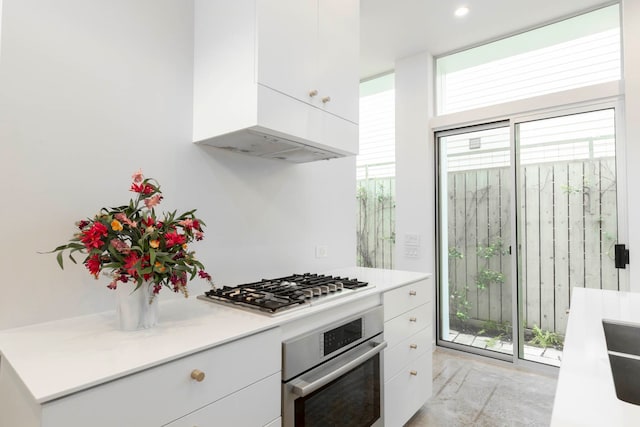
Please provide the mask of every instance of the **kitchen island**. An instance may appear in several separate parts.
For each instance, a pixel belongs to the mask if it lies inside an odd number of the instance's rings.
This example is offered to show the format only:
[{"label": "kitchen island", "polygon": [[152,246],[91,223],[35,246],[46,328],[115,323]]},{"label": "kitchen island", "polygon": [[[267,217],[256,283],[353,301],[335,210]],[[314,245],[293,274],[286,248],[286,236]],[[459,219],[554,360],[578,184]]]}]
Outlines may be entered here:
[{"label": "kitchen island", "polygon": [[640,422],[640,407],[617,399],[610,366],[602,323],[602,319],[608,319],[640,323],[640,293],[618,292],[614,291],[578,288],[574,288],[564,348],[562,365],[560,369],[551,423],[552,427],[589,426],[638,426]]},{"label": "kitchen island", "polygon": [[[326,323],[327,317],[334,321],[354,312],[381,304],[384,293],[429,278],[429,274],[355,267],[330,271],[325,274],[357,278],[373,285],[365,290],[321,304],[271,317],[193,298],[160,302],[160,322],[155,328],[130,332],[117,331],[115,312],[108,312],[0,331],[0,425],[45,426],[62,424],[46,420],[50,413],[54,419],[61,412],[91,407],[90,403],[115,393],[111,389],[128,380],[128,388],[147,385],[150,395],[162,388],[162,381],[156,384],[157,372],[169,377],[177,369],[185,369],[185,361],[193,362],[192,378],[196,379],[202,363],[208,363],[209,359],[222,361],[206,373],[213,381],[231,372],[244,370],[240,362],[250,363],[257,353],[265,357],[265,364],[231,389],[216,390],[218,397],[225,398],[253,383],[279,384],[280,344],[282,340],[297,335],[301,328],[312,328]],[[213,402],[206,401],[207,397],[198,404],[201,393],[186,388],[185,408],[149,399],[150,414],[142,425],[163,425]],[[108,425],[109,414],[123,409],[109,406],[117,402],[102,402],[95,407],[104,407],[104,416],[94,413],[95,421],[92,425]],[[122,396],[121,406],[136,400],[136,396]],[[233,354],[234,346],[248,354],[242,355]],[[187,372],[184,387],[191,387]],[[165,393],[157,397],[174,400]],[[145,411],[142,403],[138,410]],[[270,395],[279,396],[279,391]]]}]

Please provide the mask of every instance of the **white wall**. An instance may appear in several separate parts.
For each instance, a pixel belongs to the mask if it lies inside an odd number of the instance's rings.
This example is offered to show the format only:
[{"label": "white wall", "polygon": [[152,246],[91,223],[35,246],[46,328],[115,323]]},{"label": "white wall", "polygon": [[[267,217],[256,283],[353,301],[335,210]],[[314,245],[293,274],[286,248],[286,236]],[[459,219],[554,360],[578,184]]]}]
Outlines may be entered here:
[{"label": "white wall", "polygon": [[[193,2],[182,0],[91,1],[83,0],[3,0],[0,69],[0,210],[0,329],[112,309],[115,296],[105,287],[108,280],[95,281],[82,266],[69,263],[61,272],[53,255],[37,254],[67,241],[75,231],[74,221],[93,215],[102,207],[128,203],[131,173],[140,168],[161,183],[165,198],[161,210],[198,208],[198,214],[207,224],[205,240],[193,246],[218,284],[229,284],[298,272],[313,272],[355,264],[355,158],[300,165],[254,158],[191,144],[192,102]],[[316,244],[328,245],[328,258],[316,259],[314,249]],[[195,280],[191,287],[193,303],[203,303],[194,298],[207,287]],[[161,298],[175,297],[164,288]]]},{"label": "white wall", "polygon": [[640,194],[634,184],[640,181],[640,169],[637,164],[640,159],[640,3],[636,0],[622,0],[623,55],[624,73],[625,111],[627,169],[628,191],[627,195],[628,211],[628,219],[630,259],[629,271],[630,289],[636,292],[640,292],[640,223],[636,220],[640,215]]},{"label": "white wall", "polygon": [[[396,242],[395,267],[402,270],[435,273],[435,259],[434,247],[435,243],[434,170],[434,149],[428,125],[430,119],[433,115],[433,58],[428,52],[415,55],[397,60],[395,66],[396,126]],[[408,235],[418,235],[419,244],[416,248],[407,239]],[[407,249],[412,252],[416,249],[415,256],[407,256]]]}]

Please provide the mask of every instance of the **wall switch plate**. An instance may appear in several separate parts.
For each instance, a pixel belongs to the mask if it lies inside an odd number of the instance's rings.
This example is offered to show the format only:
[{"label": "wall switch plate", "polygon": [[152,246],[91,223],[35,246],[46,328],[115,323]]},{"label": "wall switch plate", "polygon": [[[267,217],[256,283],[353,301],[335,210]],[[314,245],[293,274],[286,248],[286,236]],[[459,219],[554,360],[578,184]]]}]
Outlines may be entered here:
[{"label": "wall switch plate", "polygon": [[417,234],[405,234],[404,239],[404,245],[407,246],[420,246],[420,242],[419,235]]},{"label": "wall switch plate", "polygon": [[317,258],[324,258],[328,257],[328,247],[325,245],[317,245],[315,248],[316,259]]}]

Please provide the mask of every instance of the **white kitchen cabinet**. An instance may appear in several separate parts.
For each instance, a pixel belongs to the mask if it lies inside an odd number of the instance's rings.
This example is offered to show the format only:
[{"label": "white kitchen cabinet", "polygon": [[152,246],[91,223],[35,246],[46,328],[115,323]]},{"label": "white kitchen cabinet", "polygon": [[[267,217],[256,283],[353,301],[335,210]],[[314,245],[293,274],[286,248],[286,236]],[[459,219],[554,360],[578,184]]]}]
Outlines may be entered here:
[{"label": "white kitchen cabinet", "polygon": [[[187,425],[178,419],[188,420],[190,426],[237,425],[265,426],[280,416],[280,372],[281,366],[280,333],[278,327],[172,361],[41,404],[31,399],[23,388],[20,379],[3,359],[0,374],[1,389],[22,391],[17,407],[1,406],[0,425],[28,427],[64,427],[85,425],[94,427],[135,426]],[[251,408],[251,411],[232,410],[242,405]],[[243,422],[251,419],[250,425]],[[168,424],[177,419],[175,424]]]},{"label": "white kitchen cabinet", "polygon": [[426,403],[432,392],[432,290],[430,280],[425,279],[383,293],[384,319],[384,332],[388,347],[385,351],[384,369],[385,383],[385,427],[399,427],[405,424],[418,409]]},{"label": "white kitchen cabinet", "polygon": [[359,13],[358,0],[273,0],[269,1],[258,1],[258,83],[357,124],[358,118],[358,63],[359,59],[358,38],[353,36],[358,27]]},{"label": "white kitchen cabinet", "polygon": [[[299,147],[312,151],[311,160],[358,154],[358,116],[359,0],[237,0],[233,2],[195,0],[194,101],[193,141],[264,157],[281,158],[284,151]],[[288,160],[296,161],[295,151],[288,151]],[[308,161],[303,153],[299,155],[300,161]]]}]

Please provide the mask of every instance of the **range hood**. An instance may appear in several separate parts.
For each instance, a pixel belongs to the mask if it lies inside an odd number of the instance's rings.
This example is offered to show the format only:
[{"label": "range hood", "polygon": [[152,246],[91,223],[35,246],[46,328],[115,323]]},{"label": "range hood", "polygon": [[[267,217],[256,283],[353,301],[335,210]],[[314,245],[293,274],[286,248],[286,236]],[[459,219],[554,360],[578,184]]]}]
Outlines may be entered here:
[{"label": "range hood", "polygon": [[326,160],[343,157],[349,154],[316,147],[303,142],[294,140],[279,133],[256,126],[251,128],[243,129],[197,142],[197,143],[239,153],[270,159],[277,159],[295,163],[303,163],[321,160]]}]

